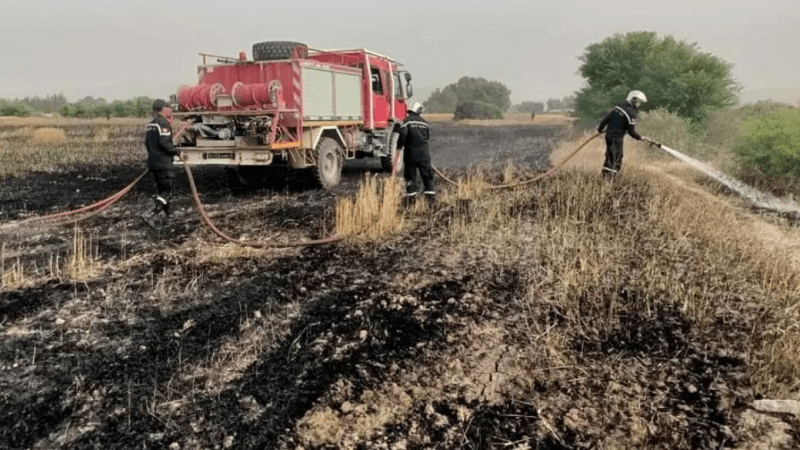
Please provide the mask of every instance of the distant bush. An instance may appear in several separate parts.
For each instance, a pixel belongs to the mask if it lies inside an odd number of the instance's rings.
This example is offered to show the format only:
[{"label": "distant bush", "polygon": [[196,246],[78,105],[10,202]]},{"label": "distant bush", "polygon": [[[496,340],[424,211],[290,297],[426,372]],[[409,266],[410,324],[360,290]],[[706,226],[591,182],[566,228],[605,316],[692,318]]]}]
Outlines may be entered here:
[{"label": "distant bush", "polygon": [[781,108],[768,115],[751,117],[743,123],[741,135],[742,141],[735,147],[735,151],[743,168],[756,170],[770,176],[787,176],[800,177],[800,122],[800,109],[794,108]]},{"label": "distant bush", "polygon": [[0,99],[0,116],[10,116],[25,117],[30,115],[32,111],[29,106],[19,101],[9,101]]},{"label": "distant bush", "polygon": [[490,81],[483,78],[476,78],[464,76],[455,83],[450,84],[441,90],[437,88],[423,103],[427,112],[434,113],[453,113],[460,102],[468,101],[481,102],[492,105],[502,112],[508,110],[511,105],[510,95],[511,91],[503,83],[496,81]]},{"label": "distant bush", "polygon": [[537,114],[545,112],[545,102],[528,101],[524,101],[511,107],[510,111],[514,112],[527,113],[535,113]]},{"label": "distant bush", "polygon": [[762,117],[770,115],[781,109],[787,109],[792,107],[785,104],[763,101],[734,108],[728,108],[712,112],[709,118],[705,141],[710,146],[731,151],[738,145],[741,139],[741,135],[740,131],[744,122],[749,118]]},{"label": "distant bush", "polygon": [[659,109],[642,113],[640,123],[637,127],[637,131],[644,136],[650,137],[668,146],[686,154],[703,159],[707,159],[707,150],[703,144],[703,138],[689,120],[664,109]]},{"label": "distant bush", "polygon": [[455,110],[454,119],[458,120],[463,119],[502,119],[503,115],[502,111],[494,105],[479,101],[463,101],[458,103]]}]

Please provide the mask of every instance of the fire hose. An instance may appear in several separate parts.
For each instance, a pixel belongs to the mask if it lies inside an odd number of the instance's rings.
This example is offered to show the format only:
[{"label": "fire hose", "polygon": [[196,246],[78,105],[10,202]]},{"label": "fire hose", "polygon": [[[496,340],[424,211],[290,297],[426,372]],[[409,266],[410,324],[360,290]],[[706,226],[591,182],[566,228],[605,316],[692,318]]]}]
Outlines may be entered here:
[{"label": "fire hose", "polygon": [[[217,235],[226,241],[251,248],[288,248],[330,244],[344,240],[350,236],[332,235],[328,237],[314,240],[291,242],[242,241],[233,238],[218,229],[211,220],[201,202],[189,164],[183,164],[189,182],[194,202],[203,222]],[[86,220],[99,214],[112,206],[128,193],[150,170],[146,170],[121,190],[106,198],[87,206],[74,210],[28,219],[12,224],[4,225],[0,227],[19,226],[27,223],[38,222],[49,223],[53,225],[61,225],[72,224]],[[594,139],[600,134],[594,134],[580,145],[561,162],[549,170],[533,178],[515,183],[500,185],[489,185],[487,189],[499,189],[519,187],[538,181],[552,174],[558,170]],[[397,168],[402,152],[396,152],[393,161],[393,175],[397,175]],[[453,186],[459,183],[450,179],[434,166],[435,173]]]},{"label": "fire hose", "polygon": [[[253,248],[287,248],[305,246],[322,245],[341,241],[350,236],[343,236],[333,235],[326,238],[316,240],[296,242],[261,242],[243,241],[237,240],[229,236],[217,228],[206,213],[199,196],[191,170],[188,164],[184,164],[184,167],[196,207],[204,222],[213,232],[226,241],[240,245]],[[580,145],[561,162],[549,170],[531,179],[515,183],[502,185],[491,185],[488,189],[497,189],[517,187],[535,182],[552,174],[558,170],[600,134],[594,134]],[[396,152],[393,158],[392,171],[392,175],[396,175],[401,152]],[[458,184],[447,177],[434,166],[434,171],[441,177],[451,184],[456,185]]]},{"label": "fire hose", "polygon": [[[514,183],[499,185],[487,185],[488,190],[513,188],[533,183],[551,175],[562,168],[565,164],[593,140],[601,134],[593,134],[572,152],[562,161],[547,171],[530,179]],[[437,175],[443,179],[448,183],[457,187],[458,183],[445,175],[438,169],[434,165],[433,169]]]},{"label": "fire hose", "polygon": [[114,194],[90,205],[73,210],[44,216],[31,218],[9,225],[5,225],[2,227],[13,226],[18,226],[30,223],[41,222],[48,222],[54,225],[63,225],[76,223],[94,217],[112,206],[129,192],[149,171],[147,169],[121,190]]},{"label": "fire hose", "polygon": [[291,242],[270,242],[242,241],[234,239],[218,229],[211,220],[207,214],[201,202],[191,170],[188,164],[184,164],[184,168],[188,179],[193,199],[196,207],[207,227],[213,231],[216,235],[229,242],[246,247],[262,249],[267,248],[286,248],[322,245],[328,244],[344,240],[350,236],[342,236],[334,235],[324,238],[315,240]]}]

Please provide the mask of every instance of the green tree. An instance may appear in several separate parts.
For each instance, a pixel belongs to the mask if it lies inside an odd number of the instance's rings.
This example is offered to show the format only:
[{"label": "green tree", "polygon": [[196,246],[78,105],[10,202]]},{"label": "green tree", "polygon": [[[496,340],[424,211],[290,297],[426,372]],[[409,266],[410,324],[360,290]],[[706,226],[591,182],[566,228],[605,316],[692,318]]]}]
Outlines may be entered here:
[{"label": "green tree", "polygon": [[475,78],[466,76],[440,90],[436,89],[423,104],[427,112],[444,113],[454,113],[459,103],[466,102],[478,102],[492,105],[502,112],[508,110],[511,105],[510,95],[511,91],[502,83],[495,81],[490,81],[483,78]]},{"label": "green tree", "polygon": [[443,89],[436,88],[431,94],[428,99],[423,102],[424,107],[426,112],[435,113],[454,113],[458,100],[455,84],[451,84]]},{"label": "green tree", "polygon": [[697,45],[679,41],[670,36],[660,38],[653,32],[633,32],[622,35],[618,34],[588,46],[585,53],[578,59],[583,62],[578,72],[586,79],[586,85],[577,93],[576,108],[579,116],[595,121],[603,116],[611,106],[624,99],[629,91],[636,89],[645,92],[648,98],[645,109],[661,108],[688,119],[695,124],[704,124],[711,111],[735,105],[740,87],[731,74],[732,64],[699,49]]},{"label": "green tree", "polygon": [[33,110],[44,113],[52,113],[57,111],[64,105],[69,103],[63,93],[57,94],[49,94],[44,97],[34,96],[28,96],[22,99],[22,102],[28,105]]},{"label": "green tree", "polygon": [[494,105],[486,102],[466,100],[467,101],[460,101],[457,106],[454,115],[454,119],[458,120],[463,119],[503,119],[503,114],[501,110]]},{"label": "green tree", "polygon": [[18,100],[11,101],[0,99],[0,116],[13,116],[24,117],[30,115],[31,111],[30,107],[26,104]]}]

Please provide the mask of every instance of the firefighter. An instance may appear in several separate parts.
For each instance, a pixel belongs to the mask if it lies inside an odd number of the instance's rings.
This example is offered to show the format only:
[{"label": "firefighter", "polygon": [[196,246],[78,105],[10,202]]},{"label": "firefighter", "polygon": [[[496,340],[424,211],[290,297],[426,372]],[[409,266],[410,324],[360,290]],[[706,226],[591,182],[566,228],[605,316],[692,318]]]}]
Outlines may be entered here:
[{"label": "firefighter", "polygon": [[147,129],[145,139],[145,144],[148,154],[147,165],[154,176],[158,195],[153,196],[154,208],[140,216],[149,227],[156,229],[152,217],[163,211],[166,217],[170,217],[170,202],[174,191],[175,175],[174,157],[180,154],[173,145],[171,124],[172,116],[171,107],[163,100],[159,99],[154,101],[152,106],[154,114],[153,120],[147,124]]},{"label": "firefighter", "polygon": [[653,142],[650,138],[641,136],[635,129],[640,104],[647,102],[645,94],[637,90],[633,90],[628,95],[626,101],[616,104],[598,126],[598,133],[606,132],[606,156],[602,171],[604,178],[612,181],[621,168],[623,156],[623,140],[626,133],[635,139]]},{"label": "firefighter", "polygon": [[417,170],[421,178],[424,189],[423,194],[430,205],[435,205],[436,195],[434,180],[434,176],[429,149],[430,127],[427,121],[420,116],[424,106],[418,102],[413,105],[401,127],[398,146],[404,150],[404,176],[406,183],[406,201],[409,202],[414,200],[418,194],[418,190],[416,182]]}]

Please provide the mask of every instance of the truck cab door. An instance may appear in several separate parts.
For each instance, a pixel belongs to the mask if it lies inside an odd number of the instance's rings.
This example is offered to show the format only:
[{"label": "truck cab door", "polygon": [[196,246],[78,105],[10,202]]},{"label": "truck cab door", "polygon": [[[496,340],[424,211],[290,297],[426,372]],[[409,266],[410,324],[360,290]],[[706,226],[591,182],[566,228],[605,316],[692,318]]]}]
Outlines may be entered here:
[{"label": "truck cab door", "polygon": [[393,72],[392,87],[394,90],[394,118],[402,122],[407,116],[407,99],[408,97],[403,85],[399,72]]},{"label": "truck cab door", "polygon": [[390,106],[389,99],[391,91],[385,71],[377,66],[370,69],[370,78],[371,92],[373,107],[372,111],[374,123],[374,128],[381,129],[386,128],[390,113]]}]

